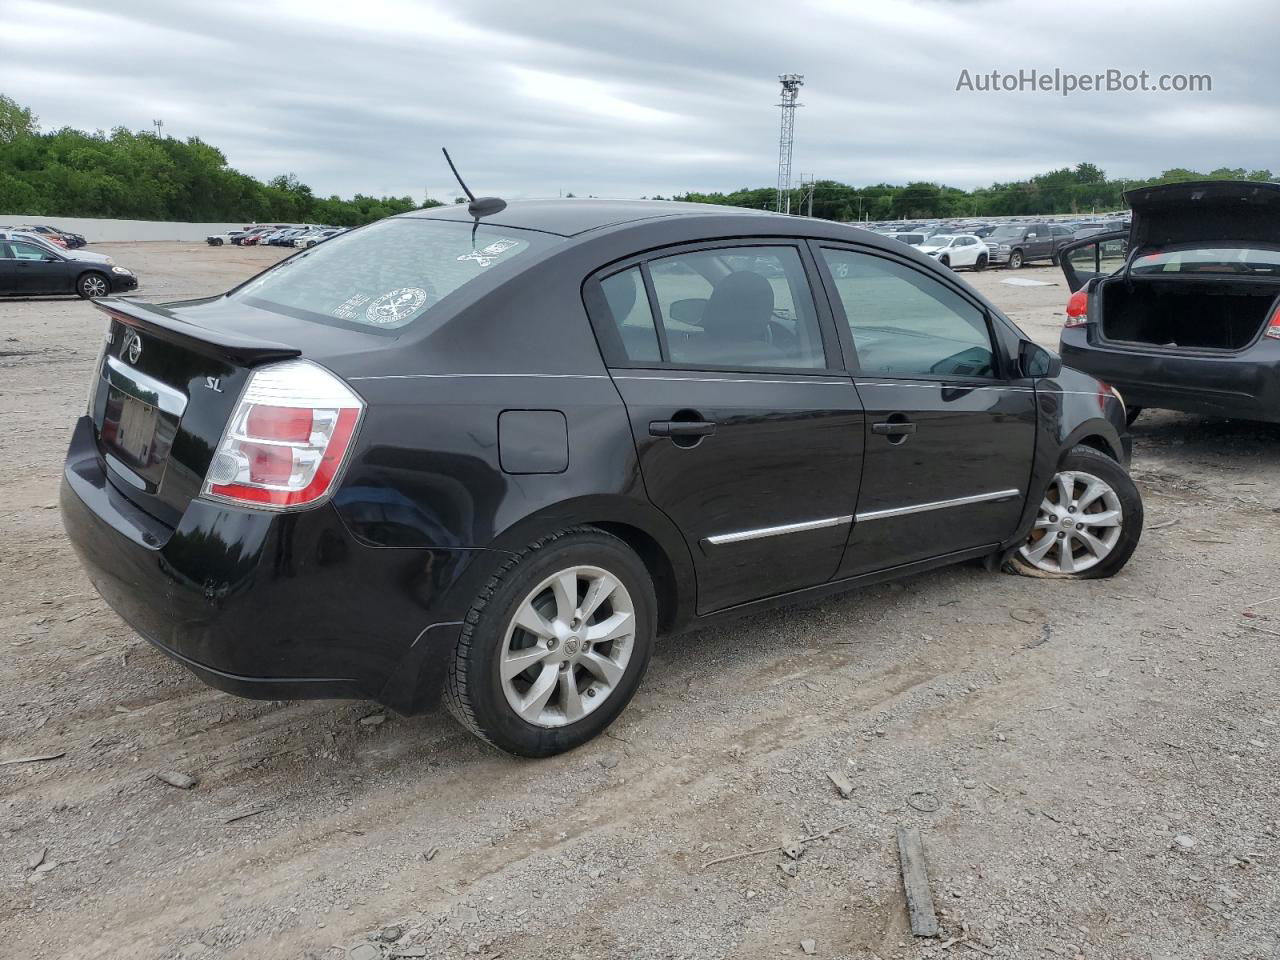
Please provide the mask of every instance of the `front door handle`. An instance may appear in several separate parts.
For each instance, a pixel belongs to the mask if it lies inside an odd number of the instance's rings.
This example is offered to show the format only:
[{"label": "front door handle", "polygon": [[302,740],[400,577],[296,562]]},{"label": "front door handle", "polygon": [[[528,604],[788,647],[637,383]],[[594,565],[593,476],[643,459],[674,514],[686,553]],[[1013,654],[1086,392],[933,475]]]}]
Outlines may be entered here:
[{"label": "front door handle", "polygon": [[714,434],[716,429],[716,423],[707,421],[667,420],[669,421],[651,421],[649,425],[649,434],[654,437],[702,437]]},{"label": "front door handle", "polygon": [[916,423],[901,421],[895,421],[893,422],[884,422],[872,424],[872,432],[878,435],[893,436],[903,436],[916,433]]}]

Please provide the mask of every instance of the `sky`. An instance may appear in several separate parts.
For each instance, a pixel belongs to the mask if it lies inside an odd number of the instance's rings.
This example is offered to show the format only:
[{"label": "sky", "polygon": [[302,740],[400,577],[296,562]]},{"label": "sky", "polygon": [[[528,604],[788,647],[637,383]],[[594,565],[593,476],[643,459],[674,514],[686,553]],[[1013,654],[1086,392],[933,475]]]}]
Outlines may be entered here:
[{"label": "sky", "polygon": [[[633,197],[773,185],[778,175],[778,73],[801,73],[805,83],[796,117],[793,172],[856,184],[926,180],[968,188],[1092,161],[1114,178],[1150,176],[1170,167],[1280,169],[1279,11],[1272,0],[1006,2],[1002,0],[786,0],[645,0],[637,3],[602,0],[199,0],[0,0],[0,91],[35,110],[43,128],[148,129],[160,117],[165,135],[200,138],[222,149],[232,166],[263,179],[291,171],[321,195],[405,195],[450,200],[459,193],[438,150],[446,145],[474,191],[513,199],[561,194]],[[1211,92],[1076,92],[956,90],[962,76],[1053,69],[1077,73],[1209,74]]]}]

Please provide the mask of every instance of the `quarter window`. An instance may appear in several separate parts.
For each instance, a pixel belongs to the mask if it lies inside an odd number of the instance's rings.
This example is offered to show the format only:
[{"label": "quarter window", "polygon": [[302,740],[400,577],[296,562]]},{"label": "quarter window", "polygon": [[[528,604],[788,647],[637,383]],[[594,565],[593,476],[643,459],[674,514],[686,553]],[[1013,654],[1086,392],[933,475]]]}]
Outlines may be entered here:
[{"label": "quarter window", "polygon": [[649,271],[666,340],[669,362],[683,365],[749,368],[822,368],[826,366],[815,306],[799,253],[795,248],[761,246],[722,248],[686,253],[651,261]]},{"label": "quarter window", "polygon": [[851,331],[861,373],[910,377],[964,376],[971,377],[996,377],[997,365],[984,313],[940,282],[912,268],[882,257],[825,248],[822,252],[828,264]]},{"label": "quarter window", "polygon": [[601,288],[609,307],[612,319],[619,333],[624,352],[628,359],[635,362],[661,361],[661,354],[656,329],[639,267],[633,267],[601,280]]}]

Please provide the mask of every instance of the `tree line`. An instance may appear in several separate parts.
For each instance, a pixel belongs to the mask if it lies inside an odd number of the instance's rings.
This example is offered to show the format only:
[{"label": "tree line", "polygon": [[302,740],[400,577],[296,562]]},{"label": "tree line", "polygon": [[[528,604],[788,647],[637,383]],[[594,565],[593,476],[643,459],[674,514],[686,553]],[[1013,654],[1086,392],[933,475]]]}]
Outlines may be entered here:
[{"label": "tree line", "polygon": [[[1022,180],[966,190],[928,182],[915,182],[905,185],[879,184],[859,188],[833,180],[817,180],[812,186],[812,212],[815,217],[840,221],[1062,214],[1096,214],[1127,209],[1122,193],[1139,186],[1210,179],[1269,181],[1278,179],[1267,169],[1221,168],[1205,173],[1182,168],[1170,169],[1151,179],[1110,179],[1094,164],[1082,163]],[[729,193],[687,193],[670,199],[774,210],[777,204],[775,187],[745,188]],[[790,212],[809,213],[810,186],[790,190]]]},{"label": "tree line", "polygon": [[[34,217],[74,216],[200,222],[309,222],[353,226],[417,208],[440,205],[429,198],[419,204],[410,197],[320,197],[290,173],[264,182],[229,167],[223,152],[195,137],[184,140],[121,128],[91,133],[68,128],[42,133],[32,112],[0,93],[0,211]],[[1271,171],[1222,168],[1205,173],[1175,167],[1147,180],[1111,180],[1094,164],[1082,163],[1022,180],[966,190],[930,182],[857,187],[830,179],[790,191],[790,211],[808,213],[821,218],[843,221],[1056,214],[1091,214],[1124,209],[1123,192],[1138,186],[1204,179],[1274,180]],[[690,192],[670,199],[765,209],[777,207],[775,188],[758,186],[725,193]]]},{"label": "tree line", "polygon": [[357,194],[351,199],[317,196],[291,173],[264,182],[231,168],[220,150],[195,137],[185,140],[117,127],[109,132],[87,132],[68,128],[42,133],[32,112],[0,93],[0,211],[34,217],[89,217],[196,222],[296,222],[354,226],[421,207],[439,205],[439,201],[427,200],[420,204],[409,197],[376,197]]}]

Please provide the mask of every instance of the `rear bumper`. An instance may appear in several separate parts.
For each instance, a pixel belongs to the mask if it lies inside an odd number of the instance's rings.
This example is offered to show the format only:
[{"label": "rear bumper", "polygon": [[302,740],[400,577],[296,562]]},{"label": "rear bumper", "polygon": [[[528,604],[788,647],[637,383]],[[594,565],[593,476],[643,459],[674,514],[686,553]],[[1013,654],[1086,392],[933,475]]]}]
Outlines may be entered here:
[{"label": "rear bumper", "polygon": [[1204,354],[1178,354],[1167,351],[1150,351],[1090,342],[1092,326],[1063,329],[1059,350],[1065,364],[1088,373],[1120,389],[1127,406],[1176,410],[1198,415],[1280,423],[1280,341],[1264,339],[1242,353]]},{"label": "rear bumper", "polygon": [[475,594],[468,594],[469,572],[486,569],[487,550],[370,547],[354,538],[330,505],[287,516],[193,500],[174,529],[142,512],[113,485],[99,456],[88,417],[79,420],[67,458],[60,495],[63,524],[88,576],[105,601],[138,633],[212,686],[240,696],[264,699],[355,697],[374,699],[403,714],[427,710],[437,699],[462,619]]}]

